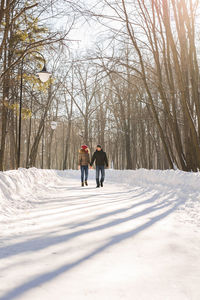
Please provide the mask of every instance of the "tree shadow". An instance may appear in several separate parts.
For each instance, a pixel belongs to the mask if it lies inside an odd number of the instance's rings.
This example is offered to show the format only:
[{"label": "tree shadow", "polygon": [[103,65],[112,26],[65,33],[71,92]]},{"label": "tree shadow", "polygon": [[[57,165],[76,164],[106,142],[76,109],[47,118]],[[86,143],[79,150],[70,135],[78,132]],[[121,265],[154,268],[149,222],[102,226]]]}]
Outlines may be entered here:
[{"label": "tree shadow", "polygon": [[[66,208],[67,212],[77,211],[85,209],[91,208],[108,205],[111,204],[116,205],[120,202],[123,202],[133,200],[133,198],[141,198],[139,197],[148,191],[148,190],[141,189],[141,191],[130,198],[125,199],[125,200],[121,198],[117,200],[113,200],[109,201],[105,199],[103,200],[92,200],[93,204],[89,205],[87,205],[91,203],[91,200],[87,199],[95,197],[93,196],[95,195],[86,196],[80,200],[81,199],[77,200],[80,201],[86,199],[88,200],[87,202],[82,202],[83,206],[81,207],[77,207],[77,204],[75,200],[78,198],[76,196],[75,199],[68,199],[61,197],[53,199],[47,201],[47,200],[44,199],[50,199],[48,198],[42,198],[46,201],[41,200],[40,202],[34,201],[29,201],[29,203],[34,204],[42,204],[53,203],[58,204],[60,209]],[[42,215],[39,213],[38,215],[32,216],[31,215],[31,219],[45,218],[49,216],[54,216],[58,215],[59,216],[61,212],[60,211],[56,212],[46,213]],[[132,192],[136,192],[135,191],[134,189],[126,192],[112,193],[109,194],[109,198],[111,196],[116,196],[114,195],[120,196],[121,194],[126,195],[127,195]],[[148,200],[143,203],[145,204],[146,203],[154,201],[153,200]],[[56,209],[55,206],[52,208],[50,208],[46,211]],[[85,224],[77,224],[76,228]],[[11,222],[12,224],[16,221],[14,218]],[[64,224],[62,227],[68,226],[70,224]],[[141,204],[135,205],[133,207],[144,204],[142,203],[144,202],[141,202]],[[17,218],[17,221],[21,219]],[[72,206],[76,206],[74,207],[72,209]],[[112,211],[109,215],[111,214],[112,216]],[[74,203],[70,202],[73,201]]]},{"label": "tree shadow", "polygon": [[[82,235],[97,231],[103,230],[129,221],[146,215],[156,211],[162,209],[171,205],[171,202],[166,202],[166,198],[165,200],[157,204],[155,204],[150,207],[143,209],[143,210],[133,214],[128,217],[120,218],[111,221],[104,224],[99,225],[89,228],[83,229],[70,233],[62,235],[50,237],[42,236],[38,238],[34,238],[30,240],[25,241],[4,247],[0,247],[0,257],[1,259],[12,256],[27,252],[32,252],[47,248],[48,247],[57,244],[63,243]],[[104,214],[101,215],[96,218],[104,219],[104,216],[108,218],[108,214]],[[110,215],[120,214],[120,209],[114,212],[109,214]],[[155,199],[151,201],[155,201]]]},{"label": "tree shadow", "polygon": [[[54,236],[50,236],[46,237],[46,232],[44,236],[35,238],[25,241],[4,247],[0,247],[0,260],[7,257],[14,256],[26,252],[32,252],[40,250],[56,244],[59,244],[68,241],[81,235],[100,230],[104,230],[104,229],[112,227],[131,220],[132,219],[137,218],[141,216],[152,212],[158,208],[160,210],[160,204],[156,204],[148,208],[144,209],[144,210],[129,217],[117,219],[113,221],[100,225],[91,228],[83,229],[68,234],[60,235],[58,237]],[[128,208],[115,210],[108,213],[102,214],[91,220],[85,222],[84,225],[87,225],[94,222],[98,220],[106,218],[112,215],[116,215],[129,210],[137,206],[142,205],[149,202],[150,203],[155,201],[159,197],[158,193],[156,199],[154,194],[154,197],[147,200],[141,202],[141,204],[135,204]],[[70,224],[65,224],[61,226],[65,228]],[[163,205],[170,205],[169,203],[167,204],[163,201]],[[81,223],[78,227],[83,226]],[[56,231],[53,232],[56,233]],[[71,229],[73,228],[68,228]]]},{"label": "tree shadow", "polygon": [[[119,214],[132,210],[132,209],[137,207],[140,206],[154,202],[155,200],[159,198],[160,194],[158,193],[153,195],[155,196],[154,197],[143,201],[129,206],[129,207],[117,209],[117,210],[112,211],[105,213],[99,215],[93,219],[89,221],[81,222],[71,227],[70,228],[70,229],[74,229],[83,226],[88,225],[102,219],[107,218],[111,216]],[[139,197],[141,195],[136,195],[131,198],[131,200],[135,200],[133,198]],[[68,225],[66,224],[62,225],[64,226]],[[142,194],[145,192],[141,193]],[[122,199],[121,201],[123,201]]]},{"label": "tree shadow", "polygon": [[[68,241],[68,240],[77,236],[104,229],[109,228],[114,226],[128,221],[151,213],[165,208],[169,208],[166,211],[152,217],[141,225],[135,228],[124,233],[116,234],[110,237],[109,241],[105,242],[102,246],[98,247],[86,255],[75,261],[71,263],[68,263],[50,272],[47,272],[35,277],[20,285],[3,295],[0,299],[3,300],[9,300],[14,299],[26,292],[36,287],[54,279],[64,273],[68,271],[90,259],[93,258],[107,249],[113,247],[118,244],[126,240],[135,236],[168,216],[179,207],[183,202],[176,200],[166,203],[166,199],[160,203],[152,205],[152,206],[134,214],[124,218],[120,218],[102,225],[96,226],[92,228],[81,230],[77,232],[70,234],[64,235],[61,237],[54,238],[48,241],[42,240],[46,247],[50,245]],[[41,245],[37,246],[34,249],[32,242],[29,250],[35,251],[41,249]],[[26,247],[27,245],[21,245]]]}]

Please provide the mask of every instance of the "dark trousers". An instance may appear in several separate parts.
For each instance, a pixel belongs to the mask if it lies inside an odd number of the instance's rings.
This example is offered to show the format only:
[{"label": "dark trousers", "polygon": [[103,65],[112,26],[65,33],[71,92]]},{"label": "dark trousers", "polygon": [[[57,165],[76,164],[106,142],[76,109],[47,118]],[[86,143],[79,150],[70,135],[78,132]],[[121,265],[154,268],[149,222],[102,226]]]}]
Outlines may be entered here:
[{"label": "dark trousers", "polygon": [[96,166],[96,179],[97,185],[99,185],[99,181],[100,173],[101,171],[101,179],[100,180],[103,184],[105,177],[105,171],[104,166]]},{"label": "dark trousers", "polygon": [[85,181],[87,181],[88,177],[88,165],[84,165],[86,166],[81,166],[81,182],[84,182],[84,174],[85,176]]}]

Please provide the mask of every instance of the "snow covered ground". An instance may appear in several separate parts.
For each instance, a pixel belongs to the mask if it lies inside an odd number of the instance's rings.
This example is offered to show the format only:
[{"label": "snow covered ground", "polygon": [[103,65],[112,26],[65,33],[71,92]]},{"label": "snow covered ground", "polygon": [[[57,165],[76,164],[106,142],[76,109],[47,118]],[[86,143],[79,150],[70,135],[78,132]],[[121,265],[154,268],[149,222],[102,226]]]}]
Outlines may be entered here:
[{"label": "snow covered ground", "polygon": [[122,171],[106,170],[106,177],[105,188],[95,189],[94,171],[90,171],[89,187],[80,188],[80,173],[76,171],[68,171],[40,170],[33,168],[28,170],[24,169],[0,173],[0,300],[16,299],[31,300],[63,300],[67,299],[72,300],[116,300],[120,299],[141,300],[200,300],[200,294],[200,173],[186,173],[179,171],[156,171],[152,170]]}]

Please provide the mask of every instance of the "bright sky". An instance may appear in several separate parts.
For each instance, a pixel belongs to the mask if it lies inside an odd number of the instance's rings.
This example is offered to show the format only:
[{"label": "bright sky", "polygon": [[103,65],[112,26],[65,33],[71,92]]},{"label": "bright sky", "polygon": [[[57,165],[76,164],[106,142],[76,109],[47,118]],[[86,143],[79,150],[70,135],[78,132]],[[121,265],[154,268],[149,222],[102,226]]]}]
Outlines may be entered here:
[{"label": "bright sky", "polygon": [[[102,25],[94,19],[87,17],[87,21],[84,17],[79,17],[79,20],[77,20],[71,31],[68,36],[71,40],[75,41],[70,46],[70,48],[78,50],[83,51],[89,48],[89,49],[94,48],[94,46],[95,42],[100,40],[101,39],[106,35],[108,35],[107,28]],[[90,7],[93,7],[95,11],[101,14],[102,12],[108,14],[113,14],[112,10],[109,8],[104,7],[102,10],[102,6],[101,8],[103,1],[100,5],[100,2],[96,0],[84,0],[84,5],[87,5],[88,9],[90,9]],[[68,20],[67,18],[63,17],[60,21],[61,26],[66,27]],[[99,2],[99,7],[95,6],[95,2]]]}]

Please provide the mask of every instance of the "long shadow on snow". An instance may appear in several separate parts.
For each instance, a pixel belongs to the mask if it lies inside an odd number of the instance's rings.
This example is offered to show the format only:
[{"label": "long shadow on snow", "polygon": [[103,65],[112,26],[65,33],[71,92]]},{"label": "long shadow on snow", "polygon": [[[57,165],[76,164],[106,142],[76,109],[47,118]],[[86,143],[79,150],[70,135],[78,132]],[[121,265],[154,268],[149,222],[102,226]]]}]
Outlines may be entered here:
[{"label": "long shadow on snow", "polygon": [[[161,194],[157,193],[152,196],[154,197],[143,201],[129,206],[129,207],[117,209],[116,210],[105,213],[99,215],[93,219],[88,221],[81,222],[71,227],[68,228],[73,229],[83,226],[88,225],[97,221],[111,216],[114,215],[120,214],[125,212],[130,211],[134,208],[136,208],[136,207],[151,203],[156,200],[156,199],[160,197],[160,195]],[[141,195],[137,195],[133,197],[136,198],[140,196]],[[71,225],[69,224],[64,224],[63,227],[67,226],[65,225]],[[164,203],[164,202],[165,201],[161,202]],[[160,204],[155,204],[158,205]]]},{"label": "long shadow on snow", "polygon": [[[78,200],[77,201],[80,201],[80,204],[85,205],[81,207],[70,208],[73,206],[77,206],[76,200],[67,199],[63,200],[60,200],[64,198],[58,198],[51,200],[43,202],[43,200],[39,201],[41,202],[30,201],[30,203],[36,204],[51,203],[63,204],[63,205],[58,207],[58,209],[61,208],[66,208],[67,212],[70,212],[76,210],[76,211],[93,207],[102,206],[112,203],[116,203],[124,201],[129,201],[135,198],[139,197],[145,193],[147,193],[148,190],[141,189],[143,190],[139,193],[132,196],[132,199],[120,198],[120,200],[116,200],[108,201],[104,199],[105,200],[92,200],[92,204],[93,203],[98,203],[96,204],[87,205],[90,204],[91,200],[86,202],[85,201],[81,202],[85,198],[87,199],[93,197],[93,194],[89,197],[86,196]],[[61,214],[59,213],[61,212],[55,212],[53,213],[41,215],[41,214],[35,216],[31,216],[31,219],[50,216],[57,215]],[[119,196],[122,194],[129,194],[129,193],[134,191],[135,193],[135,190],[131,190],[131,191],[115,193],[110,193],[109,196],[111,195],[115,195]],[[55,207],[47,209],[47,211],[55,209],[53,208]],[[148,201],[151,202],[155,199]],[[66,203],[65,206],[63,203]],[[45,198],[43,199],[47,199],[49,198]],[[19,219],[20,218],[16,219],[19,220]]]},{"label": "long shadow on snow", "polygon": [[[63,197],[59,197],[60,200],[64,202],[72,201],[76,200],[77,201],[82,201],[80,200],[85,199],[99,197],[99,195],[104,196],[112,196],[117,195],[117,196],[121,194],[128,194],[134,191],[134,192],[138,190],[139,189],[134,189],[130,190],[126,191],[128,192],[121,191],[123,192],[115,192],[107,194],[106,190],[105,192],[89,194],[84,195],[82,194],[78,196],[81,198],[77,199],[77,195],[71,195],[69,196],[67,195]],[[33,201],[33,203],[39,203],[37,204],[46,203],[51,203],[51,198],[47,197],[43,198],[42,199],[42,200],[37,202]],[[144,189],[143,192],[140,194],[143,194],[144,193]],[[58,201],[56,200],[52,200],[56,202]],[[73,191],[75,188],[74,186]],[[98,191],[100,191],[99,189]]]},{"label": "long shadow on snow", "polygon": [[[109,239],[111,241],[106,242],[103,246],[99,247],[88,254],[77,260],[69,264],[66,264],[58,268],[53,271],[44,273],[22,284],[15,288],[11,291],[3,295],[0,299],[3,300],[9,300],[14,299],[26,292],[51,280],[81,264],[87,260],[94,257],[105,250],[118,244],[123,241],[133,237],[137,235],[137,234],[153,225],[162,219],[165,218],[175,210],[176,210],[181,203],[180,201],[175,203],[173,207],[164,212],[154,217],[150,220],[134,229],[129,231],[125,233],[115,235]],[[158,210],[169,205],[166,204],[156,209]],[[139,212],[143,215],[145,213]],[[92,232],[87,230],[86,230],[86,232]]]},{"label": "long shadow on snow", "polygon": [[[156,198],[155,199],[155,195],[153,195],[154,197],[144,201],[140,202],[129,207],[125,209],[119,209],[105,214],[101,214],[92,220],[88,221],[89,222],[80,223],[73,227],[69,227],[69,229],[75,228],[92,223],[101,219],[104,217],[106,218],[110,216],[110,215],[117,214],[121,213],[136,207],[142,205],[146,204],[151,203],[156,200],[157,197],[158,199],[158,194]],[[123,202],[124,204],[124,199],[122,200],[105,201],[105,202],[100,201],[100,203],[98,204],[88,206],[82,208],[88,208],[99,206],[104,206],[108,204],[112,203],[112,207],[118,204],[118,202]],[[142,190],[140,193],[136,194],[130,199],[130,198],[125,200],[129,202],[132,201],[134,197],[135,198],[140,197],[143,193],[144,195],[144,189],[142,189]],[[59,232],[60,234],[60,228],[59,230],[55,230],[50,232],[51,235]],[[71,226],[71,223],[63,225],[59,226],[61,227]],[[12,265],[8,266],[10,267],[6,266],[5,269],[7,270],[12,267],[14,266]],[[46,217],[47,215],[43,215],[45,216],[35,216],[34,218]],[[5,270],[1,268],[0,271],[2,272]],[[52,228],[55,228],[55,226],[53,223]],[[79,210],[75,208],[70,211],[75,210]],[[50,215],[54,215],[54,213],[52,214],[48,214],[48,217]],[[150,190],[148,189],[150,188],[146,189],[146,192]],[[55,215],[59,215],[59,213],[55,213]],[[15,266],[19,265],[20,264],[16,263]],[[130,193],[130,191],[125,192],[128,193],[126,194]],[[136,190],[132,190],[131,192],[132,192]],[[29,236],[30,238],[30,234],[29,232]],[[33,218],[34,217],[30,218],[33,219]],[[48,228],[49,229],[52,227]],[[46,237],[46,232],[45,235]]]},{"label": "long shadow on snow", "polygon": [[[104,199],[105,200],[92,200],[92,204],[93,203],[98,203],[96,204],[88,205],[88,203],[91,203],[91,201],[83,202],[83,206],[76,208],[78,207],[70,208],[73,206],[77,205],[76,201],[73,200],[69,201],[65,199],[66,200],[60,200],[60,198],[56,198],[58,199],[53,201],[56,203],[59,205],[58,210],[59,209],[63,209],[66,208],[67,213],[74,211],[77,211],[90,208],[108,205],[112,203],[114,205],[118,203],[123,201],[123,203],[126,201],[130,202],[134,198],[141,197],[139,196],[143,195],[149,191],[149,187],[144,190],[144,188],[137,188],[138,191],[141,190],[140,193],[134,194],[131,199],[129,197],[128,199],[120,198],[120,200],[116,200],[108,201]],[[41,216],[41,210],[38,215],[32,216],[31,215],[31,220],[36,219],[40,219],[44,218],[44,219],[49,216],[54,216],[58,215],[58,217],[61,213],[64,214],[64,210],[63,212],[52,212],[48,214],[42,214]],[[123,194],[125,195],[136,191],[133,189],[126,192],[112,193],[109,194],[109,196],[115,194],[113,195],[117,194],[119,197],[122,193]],[[15,224],[15,222],[19,222],[20,218],[15,219],[14,217],[10,222],[10,224]],[[55,210],[57,207],[52,207],[54,208],[47,208],[46,212]],[[39,203],[38,201],[39,204],[44,204],[43,203],[42,199]],[[149,202],[151,202],[156,199],[150,199]],[[137,205],[141,205],[144,203],[142,202]],[[71,224],[61,226],[63,227]],[[77,225],[77,227],[78,227],[82,225]],[[62,206],[58,204],[60,204],[61,204],[62,202]],[[66,203],[65,206],[63,203]],[[24,216],[22,219],[24,220]],[[28,221],[29,217],[27,217]],[[143,202],[146,203],[148,202]],[[30,238],[30,233],[29,236]]]},{"label": "long shadow on snow", "polygon": [[[59,228],[61,227],[62,228],[75,229],[82,226],[91,224],[102,219],[108,218],[109,217],[113,215],[115,215],[126,212],[126,211],[130,211],[134,208],[139,206],[151,203],[161,196],[160,195],[158,192],[153,195],[153,198],[148,199],[125,208],[119,209],[106,213],[100,214],[96,217],[91,220],[78,223],[78,224],[72,226],[72,222],[60,225]],[[107,205],[110,203],[112,203],[112,207],[118,204],[118,202],[129,202],[135,198],[140,197],[140,194],[138,194],[133,196],[131,197],[133,198],[124,200],[125,199],[120,200],[116,200],[108,202],[108,201],[103,202],[96,204],[84,207],[79,208],[81,209],[85,209],[92,208],[98,206],[105,206],[105,204]],[[60,228],[59,230],[55,230],[50,234],[54,234],[58,232],[60,233]],[[71,209],[70,212],[79,209],[73,208],[75,209]],[[142,193],[141,191],[141,195],[144,194],[144,189]],[[58,215],[59,215],[59,211],[58,213],[54,213]],[[53,228],[56,226],[52,225]],[[45,214],[44,218],[46,216]]]},{"label": "long shadow on snow", "polygon": [[[93,200],[91,201],[99,204],[95,204],[89,205],[87,204],[92,202],[90,201],[86,202],[87,206],[80,207],[76,207],[69,210],[66,206],[65,204],[58,208],[64,208],[66,207],[67,212],[75,211],[96,207],[108,205],[112,203],[113,205],[117,205],[117,203],[121,202],[126,203],[124,202],[129,202],[133,200],[133,198],[136,198],[140,197],[141,195],[148,194],[149,188],[143,189],[145,188],[137,188],[138,191],[141,190],[140,193],[134,194],[135,195],[131,198],[125,199],[120,198],[120,200],[114,200],[110,201],[104,200],[105,201],[99,200]],[[31,220],[36,219],[44,219],[48,216],[53,216],[58,215],[58,216],[62,213],[63,216],[65,212],[55,212],[57,213],[53,213],[42,215],[40,214],[35,216],[31,216]],[[133,207],[137,206],[142,205],[149,202],[155,201],[155,198],[152,198],[152,199],[145,201],[139,203],[135,205],[133,205]],[[132,192],[135,192],[135,188],[126,192],[112,193],[108,195],[116,194],[120,195],[121,194],[128,194]],[[103,218],[101,214],[98,217],[91,221],[88,221],[88,223],[91,223],[95,221]],[[17,218],[15,221],[14,217],[10,222],[14,227],[15,222],[17,222],[21,219]],[[60,228],[59,230],[55,230],[50,232],[51,235],[60,232]],[[2,248],[0,248],[0,259],[2,258],[2,254],[1,251],[5,252],[3,250],[7,248],[6,247]],[[20,243],[17,243],[9,247],[15,249],[15,247],[20,245]],[[71,226],[71,223],[63,225],[60,225],[61,228],[68,226]],[[82,225],[84,224],[80,223],[73,227],[75,228],[77,227],[84,226]],[[69,202],[68,206],[70,207],[76,205]],[[106,213],[105,216],[106,217],[113,214],[111,213]],[[115,213],[120,213],[120,210],[119,210],[112,212]],[[31,233],[29,231],[28,237],[30,238],[31,237]],[[53,228],[55,228],[55,224],[52,224],[52,227]],[[36,238],[35,240],[34,238],[33,242],[35,241],[37,242]],[[19,252],[12,254],[14,255],[19,253]],[[45,233],[45,237],[47,235],[46,231]],[[48,209],[47,211],[50,210],[54,210],[52,209]],[[5,238],[1,239],[5,241]],[[15,238],[18,239],[17,235]],[[51,227],[48,227],[49,230]],[[21,237],[21,234],[18,236]],[[27,216],[27,220],[29,219]],[[35,232],[32,233],[35,234]],[[27,243],[29,243],[28,240]],[[13,252],[12,249],[11,252]],[[24,217],[23,220],[24,222]],[[46,225],[45,228],[46,230]],[[73,228],[72,226],[71,229]]]},{"label": "long shadow on snow", "polygon": [[[132,215],[128,217],[116,219],[105,224],[100,225],[90,228],[84,229],[74,232],[67,234],[56,236],[44,237],[36,238],[15,244],[0,248],[0,259],[20,254],[21,253],[38,251],[39,250],[44,249],[50,246],[66,242],[72,239],[85,234],[113,227],[123,223],[151,213],[158,210],[171,205],[171,203],[166,203],[166,199],[160,203],[154,205]],[[155,201],[155,197],[154,197],[152,201]],[[119,211],[115,212],[119,214]]]}]

